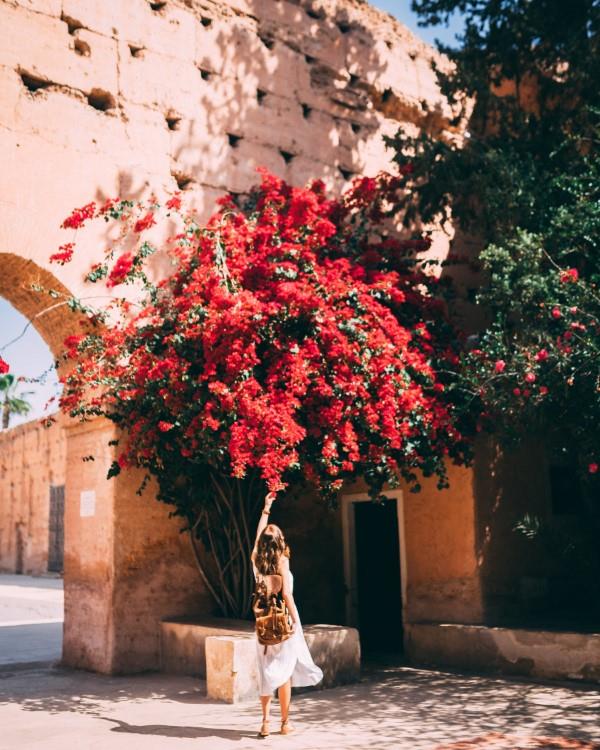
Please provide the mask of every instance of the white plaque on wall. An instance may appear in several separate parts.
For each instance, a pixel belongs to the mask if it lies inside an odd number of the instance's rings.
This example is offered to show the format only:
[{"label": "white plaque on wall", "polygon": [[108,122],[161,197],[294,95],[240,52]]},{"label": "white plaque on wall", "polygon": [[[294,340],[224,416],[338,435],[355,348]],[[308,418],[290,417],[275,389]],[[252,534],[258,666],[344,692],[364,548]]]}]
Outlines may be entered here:
[{"label": "white plaque on wall", "polygon": [[86,490],[80,492],[80,516],[84,517],[95,516],[95,507],[96,495],[94,490]]}]

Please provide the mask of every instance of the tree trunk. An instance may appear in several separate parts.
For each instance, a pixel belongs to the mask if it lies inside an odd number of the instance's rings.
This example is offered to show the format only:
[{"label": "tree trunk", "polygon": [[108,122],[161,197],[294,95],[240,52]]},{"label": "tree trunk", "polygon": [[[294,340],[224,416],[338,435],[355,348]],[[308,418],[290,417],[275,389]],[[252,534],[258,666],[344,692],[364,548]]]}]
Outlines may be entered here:
[{"label": "tree trunk", "polygon": [[251,611],[251,597],[254,587],[250,556],[254,542],[254,533],[263,499],[263,484],[255,474],[241,479],[227,477],[209,468],[208,477],[201,500],[197,507],[196,516],[189,530],[194,556],[204,583],[211,594],[222,617],[249,618]]}]

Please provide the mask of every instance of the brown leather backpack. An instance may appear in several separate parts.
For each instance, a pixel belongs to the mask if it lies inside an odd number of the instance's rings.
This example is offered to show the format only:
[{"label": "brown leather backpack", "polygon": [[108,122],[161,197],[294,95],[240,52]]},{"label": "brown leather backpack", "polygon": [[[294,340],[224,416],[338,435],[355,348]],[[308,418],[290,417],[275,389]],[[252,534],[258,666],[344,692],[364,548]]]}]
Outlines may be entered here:
[{"label": "brown leather backpack", "polygon": [[269,645],[276,645],[288,639],[292,634],[293,624],[289,613],[282,596],[283,581],[282,576],[277,574],[263,576],[259,574],[256,581],[252,604],[258,641],[264,648],[265,655]]}]

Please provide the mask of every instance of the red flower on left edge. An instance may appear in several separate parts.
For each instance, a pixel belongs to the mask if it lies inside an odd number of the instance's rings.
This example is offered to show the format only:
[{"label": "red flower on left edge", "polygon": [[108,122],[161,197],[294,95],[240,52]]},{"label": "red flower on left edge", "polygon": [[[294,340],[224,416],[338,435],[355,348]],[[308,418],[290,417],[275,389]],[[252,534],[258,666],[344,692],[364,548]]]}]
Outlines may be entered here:
[{"label": "red flower on left edge", "polygon": [[0,358],[0,376],[9,372],[10,368],[9,364],[1,357]]}]

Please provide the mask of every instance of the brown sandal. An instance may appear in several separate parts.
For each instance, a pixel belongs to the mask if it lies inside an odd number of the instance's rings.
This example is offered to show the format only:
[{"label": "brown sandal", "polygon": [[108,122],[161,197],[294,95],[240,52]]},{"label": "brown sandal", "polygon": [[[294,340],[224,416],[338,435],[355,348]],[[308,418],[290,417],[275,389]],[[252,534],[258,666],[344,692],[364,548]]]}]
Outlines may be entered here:
[{"label": "brown sandal", "polygon": [[291,733],[294,731],[294,727],[290,725],[289,724],[289,719],[286,719],[281,721],[281,734],[286,735]]},{"label": "brown sandal", "polygon": [[264,738],[268,737],[270,733],[269,728],[269,721],[263,721],[260,730],[257,737]]}]

